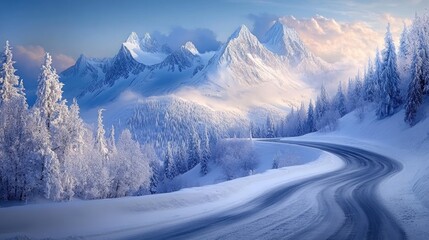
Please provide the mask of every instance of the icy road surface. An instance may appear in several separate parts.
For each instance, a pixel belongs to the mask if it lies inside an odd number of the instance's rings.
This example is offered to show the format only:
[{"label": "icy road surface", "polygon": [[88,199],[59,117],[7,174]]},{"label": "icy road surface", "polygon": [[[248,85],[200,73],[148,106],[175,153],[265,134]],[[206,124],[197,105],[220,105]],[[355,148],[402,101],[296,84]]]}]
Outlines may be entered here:
[{"label": "icy road surface", "polygon": [[406,239],[405,233],[401,226],[381,202],[377,188],[382,180],[400,171],[402,167],[400,163],[381,155],[357,148],[327,143],[305,142],[287,142],[291,144],[297,144],[320,149],[336,155],[345,161],[345,166],[338,170],[304,179],[291,184],[285,184],[277,187],[252,200],[230,210],[199,218],[182,224],[132,237],[136,239],[255,239]]}]

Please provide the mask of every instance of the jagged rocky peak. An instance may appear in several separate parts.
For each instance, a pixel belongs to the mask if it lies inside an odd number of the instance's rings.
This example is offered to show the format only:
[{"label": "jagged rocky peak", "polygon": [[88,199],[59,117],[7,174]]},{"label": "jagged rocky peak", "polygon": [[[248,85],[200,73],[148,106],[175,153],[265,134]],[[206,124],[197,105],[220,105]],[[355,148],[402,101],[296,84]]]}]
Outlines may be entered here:
[{"label": "jagged rocky peak", "polygon": [[140,46],[143,51],[148,52],[161,52],[162,50],[162,46],[160,46],[157,40],[153,38],[152,37],[149,33],[145,33],[143,38],[140,42]]},{"label": "jagged rocky peak", "polygon": [[138,34],[135,32],[131,32],[131,33],[128,37],[126,41],[126,43],[132,44],[138,46],[140,45],[140,40]]}]

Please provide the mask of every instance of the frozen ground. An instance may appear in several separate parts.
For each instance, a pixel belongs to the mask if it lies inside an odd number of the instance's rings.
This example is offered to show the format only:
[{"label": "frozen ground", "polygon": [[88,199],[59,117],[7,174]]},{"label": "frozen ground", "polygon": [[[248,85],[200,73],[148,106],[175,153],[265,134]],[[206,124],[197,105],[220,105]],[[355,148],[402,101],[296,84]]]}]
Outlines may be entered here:
[{"label": "frozen ground", "polygon": [[403,121],[404,112],[402,111],[389,118],[381,120],[377,120],[374,114],[368,114],[363,121],[358,119],[354,113],[350,114],[341,119],[338,126],[338,130],[331,132],[309,134],[295,139],[301,141],[308,141],[329,142],[358,147],[382,154],[398,161],[403,165],[402,171],[382,182],[378,190],[387,207],[400,222],[404,227],[410,239],[427,239],[429,232],[428,226],[429,220],[429,121],[428,118],[411,128]]},{"label": "frozen ground", "polygon": [[[61,203],[41,204],[4,208],[0,208],[0,239],[19,235],[38,238],[51,237],[57,238],[61,237],[80,236],[102,239],[125,237],[135,235],[143,236],[147,232],[151,232],[166,228],[196,219],[203,216],[216,214],[236,207],[274,189],[280,185],[291,184],[311,176],[334,171],[342,167],[344,163],[332,154],[310,151],[306,153],[302,147],[276,143],[265,143],[255,142],[260,152],[261,164],[257,170],[263,173],[203,187],[188,188],[172,193],[116,199],[85,201],[76,201]],[[274,154],[281,149],[288,149],[293,152],[300,152],[309,156],[303,158],[307,163],[274,170],[266,170],[271,167]],[[200,181],[201,185],[209,183],[218,178],[212,176]]]},{"label": "frozen ground", "polygon": [[[390,239],[407,237],[411,239],[427,239],[429,218],[428,189],[429,180],[428,167],[428,132],[429,120],[424,121],[411,128],[403,123],[403,112],[380,121],[370,114],[361,121],[352,113],[340,120],[337,131],[326,133],[316,133],[296,138],[282,139],[284,141],[320,142],[312,146],[328,152],[282,143],[254,142],[262,161],[253,175],[226,182],[220,169],[213,168],[208,176],[200,177],[197,168],[180,177],[180,182],[189,188],[170,193],[117,199],[38,204],[4,208],[0,208],[0,238],[23,236],[34,238],[55,237],[83,237],[99,239],[134,238],[139,239],[163,239],[168,238],[195,239],[235,239],[239,238],[278,239],[309,239],[330,237],[347,238],[354,236]],[[283,151],[293,160],[288,162],[294,166],[271,170],[274,156]]]}]

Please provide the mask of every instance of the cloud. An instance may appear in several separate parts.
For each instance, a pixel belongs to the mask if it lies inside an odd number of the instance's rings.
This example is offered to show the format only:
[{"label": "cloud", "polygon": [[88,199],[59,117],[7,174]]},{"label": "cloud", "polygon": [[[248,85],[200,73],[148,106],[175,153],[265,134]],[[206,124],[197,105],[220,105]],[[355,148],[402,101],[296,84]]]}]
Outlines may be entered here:
[{"label": "cloud", "polygon": [[164,34],[157,31],[152,33],[153,37],[157,39],[160,43],[165,43],[169,46],[174,50],[177,49],[188,41],[192,41],[199,51],[202,52],[213,51],[218,49],[221,43],[217,40],[216,35],[212,30],[207,29],[203,28],[191,29],[186,29],[182,27],[174,27],[168,34]]},{"label": "cloud", "polygon": [[[280,18],[270,14],[261,14],[257,15],[251,14],[247,17],[253,21],[253,32],[257,37],[261,37],[269,28],[275,20],[279,20],[287,26],[295,29],[299,34],[301,38],[308,48],[316,55],[331,63],[336,63],[339,65],[347,65],[354,68],[355,73],[358,67],[362,68],[369,57],[374,57],[376,48],[383,48],[384,40],[385,28],[377,28],[364,21],[340,22],[332,18],[328,18],[318,15],[311,18],[296,18],[292,16],[284,16]],[[399,42],[399,37],[403,27],[403,23],[410,25],[412,20],[393,16],[392,14],[385,13],[379,15],[377,21],[382,22],[384,26],[390,21],[392,34],[396,42]]]},{"label": "cloud", "polygon": [[363,66],[369,57],[374,56],[375,49],[383,44],[383,34],[375,30],[370,26],[364,22],[355,22],[349,23],[339,22],[334,19],[327,18],[318,15],[309,19],[297,19],[293,17],[282,17],[280,20],[289,27],[293,28],[297,31],[304,42],[312,52],[329,62],[333,63],[344,62],[348,62],[356,66]]},{"label": "cloud", "polygon": [[[15,67],[17,70],[17,74],[23,79],[26,90],[28,101],[31,105],[35,100],[35,94],[37,87],[37,80],[41,70],[41,66],[43,62],[46,51],[43,47],[36,45],[25,45],[27,46],[18,45],[12,49],[13,57],[14,61],[16,61]],[[58,73],[66,69],[71,66],[75,63],[74,59],[66,55],[62,54],[52,54],[53,60],[53,65],[56,69]]]},{"label": "cloud", "polygon": [[385,13],[381,15],[380,19],[384,24],[390,23],[390,26],[393,37],[396,42],[399,42],[399,40],[401,33],[402,33],[404,24],[408,26],[409,26],[412,24],[412,20],[408,18],[406,18],[396,17],[391,14],[387,13]]},{"label": "cloud", "polygon": [[268,29],[272,26],[273,22],[279,18],[280,17],[272,14],[264,13],[262,14],[250,14],[246,17],[252,21],[253,21],[252,30],[253,34],[259,38],[260,38],[266,33]]},{"label": "cloud", "polygon": [[[15,47],[13,52],[16,61],[22,66],[26,67],[30,69],[39,68],[43,62],[46,52],[44,48],[40,46],[36,45],[31,45],[25,46],[19,45]],[[57,72],[61,72],[74,64],[75,60],[73,58],[63,54],[52,54],[53,62],[53,66],[56,68]]]}]

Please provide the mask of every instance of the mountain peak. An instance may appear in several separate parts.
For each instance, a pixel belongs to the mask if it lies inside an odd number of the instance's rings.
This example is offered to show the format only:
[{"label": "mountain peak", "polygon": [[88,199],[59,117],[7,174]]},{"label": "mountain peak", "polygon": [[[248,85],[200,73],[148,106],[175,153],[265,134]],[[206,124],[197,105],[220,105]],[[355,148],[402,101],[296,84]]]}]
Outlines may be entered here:
[{"label": "mountain peak", "polygon": [[234,31],[234,32],[230,37],[230,39],[241,38],[248,38],[249,36],[253,36],[253,35],[247,27],[248,26],[242,25]]},{"label": "mountain peak", "polygon": [[140,42],[140,46],[143,51],[148,52],[159,52],[161,48],[156,40],[152,38],[150,34],[146,32],[143,38]]},{"label": "mountain peak", "polygon": [[131,32],[126,41],[126,43],[132,44],[135,45],[139,46],[138,45],[140,44],[140,40],[139,37],[136,32]]},{"label": "mountain peak", "polygon": [[285,56],[294,64],[301,62],[305,58],[310,57],[311,54],[309,53],[304,44],[295,30],[286,26],[279,21],[276,21],[266,33],[262,39],[263,44],[271,51],[279,55]]},{"label": "mountain peak", "polygon": [[194,55],[200,54],[199,53],[199,52],[195,46],[192,42],[189,41],[187,42],[180,48],[188,50],[190,52]]}]

